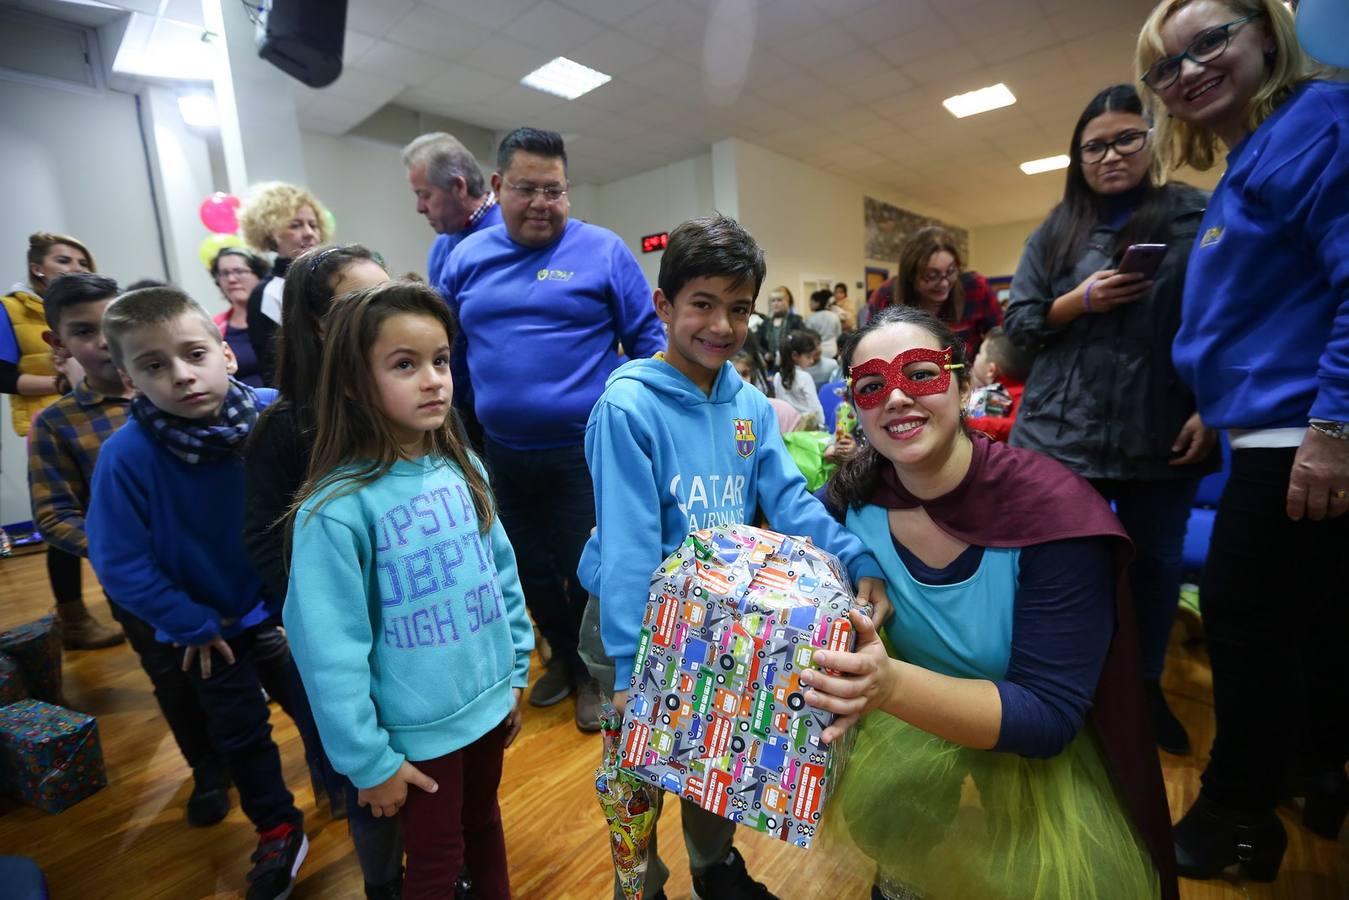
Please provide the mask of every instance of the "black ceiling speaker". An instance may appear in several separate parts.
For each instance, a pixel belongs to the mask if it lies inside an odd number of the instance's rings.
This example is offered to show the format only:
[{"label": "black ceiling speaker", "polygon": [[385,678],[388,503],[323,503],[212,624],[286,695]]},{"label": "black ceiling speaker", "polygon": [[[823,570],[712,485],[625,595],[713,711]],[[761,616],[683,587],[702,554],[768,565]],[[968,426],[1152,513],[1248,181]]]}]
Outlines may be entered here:
[{"label": "black ceiling speaker", "polygon": [[322,88],[334,82],[341,75],[342,67],[347,0],[269,0],[259,22],[258,43],[259,55],[296,79],[313,88]]}]

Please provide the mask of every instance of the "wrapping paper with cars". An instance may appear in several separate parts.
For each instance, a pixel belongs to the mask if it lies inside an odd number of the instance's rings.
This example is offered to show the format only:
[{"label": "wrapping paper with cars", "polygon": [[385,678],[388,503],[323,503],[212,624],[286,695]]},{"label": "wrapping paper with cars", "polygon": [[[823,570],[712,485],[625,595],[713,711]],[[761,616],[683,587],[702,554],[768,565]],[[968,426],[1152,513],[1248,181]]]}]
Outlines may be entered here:
[{"label": "wrapping paper with cars", "polygon": [[699,804],[702,808],[795,845],[809,847],[832,784],[841,772],[843,747],[823,745],[819,737],[835,716],[806,704],[799,674],[814,666],[812,655],[818,649],[851,650],[855,640],[847,612],[856,602],[838,559],[808,541],[741,524],[693,532],[653,575],[622,729],[622,767],[645,781]]}]

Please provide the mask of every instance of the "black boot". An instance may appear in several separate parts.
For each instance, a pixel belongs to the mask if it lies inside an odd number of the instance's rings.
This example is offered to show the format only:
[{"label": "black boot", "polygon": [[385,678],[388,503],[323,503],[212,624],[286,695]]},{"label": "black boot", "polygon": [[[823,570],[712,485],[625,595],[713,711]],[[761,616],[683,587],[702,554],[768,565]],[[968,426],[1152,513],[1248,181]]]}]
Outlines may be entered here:
[{"label": "black boot", "polygon": [[1203,879],[1212,878],[1233,864],[1239,864],[1246,877],[1253,881],[1274,882],[1287,845],[1287,835],[1281,822],[1272,811],[1263,813],[1243,813],[1220,806],[1201,795],[1173,829],[1178,873],[1186,878]]},{"label": "black boot", "polygon": [[1170,754],[1187,755],[1191,752],[1191,745],[1185,729],[1170,709],[1159,681],[1150,679],[1144,681],[1145,693],[1150,710],[1155,739],[1159,747]]},{"label": "black boot", "polygon": [[1291,793],[1304,798],[1302,823],[1312,832],[1329,840],[1336,840],[1346,818],[1349,814],[1349,777],[1342,768],[1301,774],[1293,779]]}]

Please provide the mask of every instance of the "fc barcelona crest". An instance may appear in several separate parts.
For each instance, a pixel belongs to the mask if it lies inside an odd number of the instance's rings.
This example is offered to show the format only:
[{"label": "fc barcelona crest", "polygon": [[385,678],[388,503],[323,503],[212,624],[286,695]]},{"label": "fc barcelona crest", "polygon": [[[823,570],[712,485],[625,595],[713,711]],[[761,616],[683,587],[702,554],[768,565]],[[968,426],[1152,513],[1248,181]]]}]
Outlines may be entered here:
[{"label": "fc barcelona crest", "polygon": [[754,433],[752,420],[746,419],[733,419],[737,451],[742,458],[748,458],[753,454],[756,446],[756,438]]}]

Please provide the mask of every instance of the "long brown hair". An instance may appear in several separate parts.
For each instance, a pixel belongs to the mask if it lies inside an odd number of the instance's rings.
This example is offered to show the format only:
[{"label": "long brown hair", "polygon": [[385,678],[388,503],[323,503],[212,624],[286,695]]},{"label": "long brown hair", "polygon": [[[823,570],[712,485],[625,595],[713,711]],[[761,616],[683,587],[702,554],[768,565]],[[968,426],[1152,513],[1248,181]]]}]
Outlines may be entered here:
[{"label": "long brown hair", "polygon": [[323,341],[320,324],[333,299],[333,288],[348,266],[364,260],[376,261],[370,250],[359,244],[313,248],[293,260],[285,276],[282,303],[282,321],[276,335],[276,374],[279,399],[267,411],[293,406],[303,427],[308,427],[312,421],[311,404],[317,393],[321,374]]},{"label": "long brown hair", "polygon": [[[932,335],[940,347],[950,346],[954,377],[962,393],[969,383],[970,376],[963,344],[945,323],[921,309],[908,306],[892,306],[878,312],[862,327],[851,334],[851,340],[841,343],[839,362],[851,388],[850,370],[859,344],[870,333],[892,325],[908,324],[922,328]],[[891,464],[868,442],[863,442],[859,452],[852,458],[843,462],[826,487],[829,506],[839,509],[859,508],[866,504],[876,489],[882,468]]]},{"label": "long brown hair", "polygon": [[[921,309],[921,297],[917,288],[917,281],[932,255],[944,251],[952,256],[958,270],[963,269],[963,261],[954,238],[949,231],[939,226],[928,226],[913,233],[907,240],[901,251],[895,300],[903,305]],[[945,322],[959,322],[964,316],[964,290],[958,272],[950,293],[938,312],[938,318]]]},{"label": "long brown hair", "polygon": [[[425,285],[404,281],[391,281],[334,299],[326,315],[322,370],[314,403],[316,438],[307,477],[288,514],[293,517],[304,501],[321,492],[325,494],[313,511],[332,500],[357,491],[387,474],[402,457],[401,446],[381,410],[368,356],[384,322],[398,315],[426,316],[443,326],[449,344],[455,337],[455,325],[448,307],[436,292]],[[486,533],[493,521],[494,508],[487,478],[466,446],[452,409],[441,427],[427,433],[427,456],[456,465],[467,483],[482,533]]]}]

